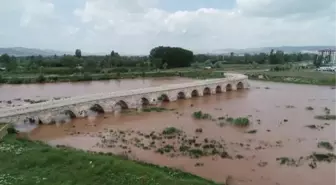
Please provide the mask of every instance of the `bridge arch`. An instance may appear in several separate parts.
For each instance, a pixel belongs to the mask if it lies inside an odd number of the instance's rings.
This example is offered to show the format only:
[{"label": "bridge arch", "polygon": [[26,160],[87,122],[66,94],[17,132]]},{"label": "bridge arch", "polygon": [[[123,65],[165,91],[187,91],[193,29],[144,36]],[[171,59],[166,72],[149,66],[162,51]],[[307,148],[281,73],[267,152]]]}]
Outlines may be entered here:
[{"label": "bridge arch", "polygon": [[20,120],[24,122],[22,123],[29,124],[44,124],[41,118],[39,117],[41,116],[28,116],[26,117],[22,120]]},{"label": "bridge arch", "polygon": [[122,110],[128,109],[129,107],[127,103],[123,100],[120,100],[114,105],[119,106],[120,106]]},{"label": "bridge arch", "polygon": [[244,84],[242,82],[238,82],[236,88],[237,86],[237,90],[245,89],[244,88]]},{"label": "bridge arch", "polygon": [[231,84],[227,84],[226,87],[226,91],[229,92],[227,91],[232,91],[232,85]]},{"label": "bridge arch", "polygon": [[89,108],[90,110],[98,113],[101,114],[105,112],[102,106],[98,104],[95,104],[93,105]]},{"label": "bridge arch", "polygon": [[145,97],[142,97],[141,100],[141,104],[142,106],[146,106],[150,105],[150,101]]},{"label": "bridge arch", "polygon": [[191,97],[198,97],[199,95],[199,94],[198,90],[194,89],[191,93]]},{"label": "bridge arch", "polygon": [[177,99],[185,99],[186,97],[185,93],[183,91],[179,91],[181,92],[178,92],[177,97]]},{"label": "bridge arch", "polygon": [[217,87],[216,85],[216,93],[222,93],[222,88],[219,84]]},{"label": "bridge arch", "polygon": [[60,113],[68,116],[72,119],[73,119],[77,117],[75,113],[73,111],[69,109],[63,111]]},{"label": "bridge arch", "polygon": [[166,94],[161,94],[157,99],[164,102],[169,102],[170,100],[168,95]]},{"label": "bridge arch", "polygon": [[203,95],[211,95],[211,89],[209,87],[205,87],[203,91]]}]

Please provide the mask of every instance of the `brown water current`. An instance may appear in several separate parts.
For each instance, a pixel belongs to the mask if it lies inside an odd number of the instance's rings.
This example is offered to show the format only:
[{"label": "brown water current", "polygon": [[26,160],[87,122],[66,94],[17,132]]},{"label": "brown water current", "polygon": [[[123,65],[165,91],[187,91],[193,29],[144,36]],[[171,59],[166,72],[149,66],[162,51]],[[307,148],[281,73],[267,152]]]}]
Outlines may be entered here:
[{"label": "brown water current", "polygon": [[[319,120],[314,118],[315,115],[323,115],[325,107],[330,109],[331,114],[335,114],[335,89],[323,86],[300,85],[251,81],[251,89],[224,93],[161,104],[167,111],[157,112],[132,112],[116,114],[107,114],[72,120],[68,123],[57,125],[42,125],[30,132],[29,137],[33,139],[45,141],[53,145],[66,145],[83,149],[127,155],[131,158],[152,163],[181,169],[218,182],[224,182],[230,177],[234,185],[335,185],[335,162],[315,162],[307,157],[314,152],[329,153],[335,153],[335,151],[317,147],[319,141],[328,141],[335,148],[335,137],[336,129],[334,120]],[[103,86],[89,85],[78,88],[74,85],[62,86],[62,93],[54,96],[69,96],[77,94],[99,92],[109,90],[107,86],[112,82],[107,82]],[[252,124],[247,128],[238,128],[218,117],[248,117]],[[212,119],[205,119],[197,120],[191,115],[196,111],[200,110],[211,115]],[[161,132],[168,127],[176,127],[179,131],[170,138]],[[286,157],[295,159],[294,165],[280,165],[279,157]],[[201,150],[194,150],[190,153],[186,152],[181,146],[185,146],[210,151],[206,154],[198,155]],[[5,98],[17,98],[25,93],[15,93]],[[157,83],[153,82],[144,83],[150,86]],[[128,88],[139,88],[145,85],[133,86]],[[307,125],[315,125],[315,128],[308,128]],[[256,133],[245,133],[256,129]],[[314,110],[306,110],[309,105]]]},{"label": "brown water current", "polygon": [[145,78],[127,79],[117,80],[95,81],[79,82],[57,83],[35,84],[30,84],[12,85],[8,84],[4,85],[0,85],[0,100],[6,101],[21,98],[19,99],[29,98],[50,99],[56,97],[62,97],[77,96],[97,93],[106,92],[111,92],[123,90],[127,90],[141,88],[163,85],[164,84],[169,84],[191,82],[195,80],[189,78],[167,77],[162,77],[160,78]]}]

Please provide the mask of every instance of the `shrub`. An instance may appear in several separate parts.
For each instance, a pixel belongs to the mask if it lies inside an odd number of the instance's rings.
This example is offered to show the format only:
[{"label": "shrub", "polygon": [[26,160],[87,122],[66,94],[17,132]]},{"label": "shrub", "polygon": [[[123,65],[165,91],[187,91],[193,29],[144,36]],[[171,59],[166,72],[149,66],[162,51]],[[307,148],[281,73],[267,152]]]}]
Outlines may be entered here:
[{"label": "shrub", "polygon": [[306,110],[314,110],[314,108],[310,106],[306,107]]},{"label": "shrub", "polygon": [[198,111],[193,113],[193,117],[196,119],[211,119],[211,115],[207,113],[203,113],[202,111]]},{"label": "shrub", "polygon": [[36,78],[36,82],[39,83],[44,83],[46,80],[46,78],[41,74]]},{"label": "shrub", "polygon": [[331,143],[324,141],[322,141],[318,143],[318,147],[320,148],[324,148],[328,150],[333,150],[334,148]]},{"label": "shrub", "polygon": [[237,126],[244,127],[249,126],[250,122],[250,120],[248,118],[244,117],[239,117],[235,119],[234,119],[232,123]]},{"label": "shrub", "polygon": [[150,107],[146,108],[143,108],[143,111],[146,112],[154,112],[152,111],[161,112],[165,111],[168,109],[161,107]]},{"label": "shrub", "polygon": [[315,116],[315,119],[324,120],[336,120],[336,115],[319,115]]},{"label": "shrub", "polygon": [[174,127],[168,127],[164,129],[162,133],[162,134],[166,135],[177,134],[181,132],[182,132],[182,131]]},{"label": "shrub", "polygon": [[10,134],[15,134],[19,132],[12,126],[11,126],[7,128],[7,133]]}]

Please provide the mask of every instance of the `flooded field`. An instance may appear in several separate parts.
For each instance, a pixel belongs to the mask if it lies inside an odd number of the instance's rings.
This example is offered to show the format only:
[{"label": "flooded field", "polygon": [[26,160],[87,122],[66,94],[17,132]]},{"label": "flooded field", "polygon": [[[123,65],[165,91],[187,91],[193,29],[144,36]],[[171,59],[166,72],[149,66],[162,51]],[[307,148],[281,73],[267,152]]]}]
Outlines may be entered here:
[{"label": "flooded field", "polygon": [[[334,120],[324,120],[316,119],[315,115],[335,114],[335,90],[328,87],[251,81],[251,89],[224,93],[161,104],[162,109],[149,109],[143,112],[133,111],[117,114],[94,115],[84,119],[74,119],[67,123],[55,125],[42,125],[27,134],[31,139],[46,141],[52,145],[67,145],[72,147],[100,152],[110,152],[115,154],[124,155],[134,159],[181,169],[218,182],[228,182],[235,185],[292,185],[296,184],[313,185],[335,185],[335,158],[334,154],[336,126]],[[249,127],[238,127],[232,124],[232,120],[239,117],[246,117],[249,121]],[[194,115],[198,110],[207,115],[197,120]],[[94,92],[91,88],[84,89],[86,93]],[[6,98],[21,97],[17,95]],[[328,143],[327,147],[320,142]],[[65,93],[64,96],[74,95]]]}]

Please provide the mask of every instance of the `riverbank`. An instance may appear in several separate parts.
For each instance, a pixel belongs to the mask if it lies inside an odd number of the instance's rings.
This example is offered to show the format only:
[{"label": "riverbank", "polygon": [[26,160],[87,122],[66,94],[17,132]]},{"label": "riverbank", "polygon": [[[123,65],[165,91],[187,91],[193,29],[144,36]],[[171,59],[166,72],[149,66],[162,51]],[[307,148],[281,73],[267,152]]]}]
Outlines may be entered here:
[{"label": "riverbank", "polygon": [[326,85],[335,86],[336,84],[336,77],[334,73],[330,73],[315,71],[281,71],[277,72],[273,71],[266,71],[262,72],[248,72],[244,73],[249,77],[249,79],[265,81],[279,82],[288,83],[302,84],[321,85]]},{"label": "riverbank", "polygon": [[90,185],[94,184],[107,185],[113,184],[154,185],[158,184],[163,185],[169,185],[173,184],[178,185],[215,185],[215,183],[208,181],[196,176],[176,170],[128,160],[125,157],[112,155],[111,153],[106,154],[100,153],[85,152],[69,148],[61,147],[55,148],[40,142],[35,142],[24,139],[18,139],[13,135],[8,135],[0,144],[0,156],[1,160],[0,171],[0,182],[5,185],[18,184],[34,184],[57,185],[61,184],[84,185]]},{"label": "riverbank", "polygon": [[14,76],[8,76],[0,78],[0,84],[18,84],[41,83],[46,83],[67,82],[93,81],[105,80],[118,79],[129,79],[151,77],[151,78],[160,77],[175,77],[173,76],[184,77],[201,79],[218,78],[224,78],[223,72],[219,71],[195,70],[182,70],[180,71],[174,71],[140,72],[115,73],[95,74],[88,74],[64,75],[40,75],[36,76],[28,75],[18,76],[20,77]]}]

